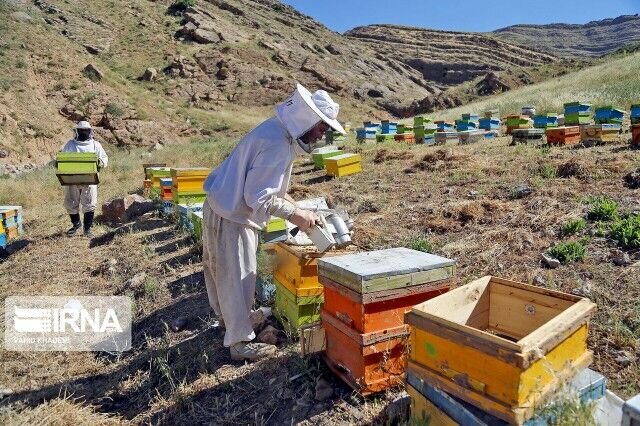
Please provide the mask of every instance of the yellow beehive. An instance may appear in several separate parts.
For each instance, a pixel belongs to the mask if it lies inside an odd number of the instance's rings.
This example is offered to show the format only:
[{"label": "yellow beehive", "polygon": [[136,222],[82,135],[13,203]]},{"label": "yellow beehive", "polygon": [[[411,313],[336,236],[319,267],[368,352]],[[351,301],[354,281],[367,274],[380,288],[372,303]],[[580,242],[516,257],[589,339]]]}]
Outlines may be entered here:
[{"label": "yellow beehive", "polygon": [[339,177],[345,176],[361,172],[362,170],[361,161],[361,157],[359,154],[349,153],[333,157],[324,160],[326,170],[328,175]]},{"label": "yellow beehive", "polygon": [[521,424],[533,415],[535,409],[545,402],[564,381],[568,380],[591,362],[592,356],[586,345],[589,320],[596,306],[586,299],[555,291],[493,277],[485,277],[416,306],[406,316],[406,321],[411,327],[411,351],[408,370],[430,384],[458,397],[508,422]]},{"label": "yellow beehive", "polygon": [[179,194],[188,193],[194,193],[203,192],[203,184],[211,170],[206,168],[171,168],[171,174],[174,191]]}]

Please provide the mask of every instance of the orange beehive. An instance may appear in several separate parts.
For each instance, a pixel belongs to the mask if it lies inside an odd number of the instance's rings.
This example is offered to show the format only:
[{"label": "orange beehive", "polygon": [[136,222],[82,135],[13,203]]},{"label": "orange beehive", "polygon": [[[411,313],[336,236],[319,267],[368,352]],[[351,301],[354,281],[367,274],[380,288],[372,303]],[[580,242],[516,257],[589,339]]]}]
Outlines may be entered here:
[{"label": "orange beehive", "polygon": [[395,136],[395,140],[399,142],[404,142],[410,144],[415,144],[416,142],[416,138],[414,133],[402,133],[400,134],[396,134]]},{"label": "orange beehive", "polygon": [[581,139],[581,132],[579,126],[569,126],[567,127],[562,127],[547,129],[545,132],[548,145],[574,145],[580,143]]},{"label": "orange beehive", "polygon": [[637,125],[632,125],[632,146],[639,148],[640,148],[640,124],[635,124]]},{"label": "orange beehive", "polygon": [[401,326],[405,323],[404,316],[413,306],[433,298],[448,291],[451,286],[451,280],[440,281],[404,288],[366,294],[361,294],[334,282],[324,277],[320,277],[320,283],[324,285],[325,297],[324,310],[351,328],[361,333],[370,333]]},{"label": "orange beehive", "polygon": [[324,356],[328,367],[352,388],[364,395],[379,392],[402,383],[404,375],[407,358],[408,327],[406,325],[376,333],[360,334],[346,326],[323,310],[321,316],[326,335],[326,348]]}]

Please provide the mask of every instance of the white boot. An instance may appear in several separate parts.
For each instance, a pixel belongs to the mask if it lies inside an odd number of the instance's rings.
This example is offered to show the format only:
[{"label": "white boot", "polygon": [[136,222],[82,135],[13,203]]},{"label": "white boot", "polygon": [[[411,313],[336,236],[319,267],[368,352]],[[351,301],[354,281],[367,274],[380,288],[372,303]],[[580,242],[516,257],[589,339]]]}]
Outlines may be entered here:
[{"label": "white boot", "polygon": [[277,351],[276,346],[262,343],[244,342],[240,342],[230,346],[230,353],[232,360],[236,361],[245,360],[254,361],[274,355]]}]

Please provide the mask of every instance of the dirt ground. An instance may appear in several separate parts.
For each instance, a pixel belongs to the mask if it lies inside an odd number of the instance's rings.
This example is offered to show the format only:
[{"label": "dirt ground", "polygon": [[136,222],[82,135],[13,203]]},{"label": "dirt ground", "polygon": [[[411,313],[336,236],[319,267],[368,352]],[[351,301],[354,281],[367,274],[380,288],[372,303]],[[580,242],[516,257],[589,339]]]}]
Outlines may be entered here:
[{"label": "dirt ground", "polygon": [[[22,294],[131,295],[135,301],[133,350],[120,355],[97,353],[42,353],[0,352],[3,367],[0,373],[0,418],[5,423],[20,423],[36,410],[49,407],[54,419],[73,418],[77,423],[190,424],[380,424],[388,420],[390,403],[400,394],[397,390],[365,400],[333,377],[318,357],[301,358],[296,342],[283,342],[276,357],[248,365],[232,361],[222,345],[222,334],[208,307],[198,250],[189,238],[163,219],[148,216],[116,229],[102,227],[94,240],[62,237],[67,218],[59,217],[61,233],[41,233],[35,224],[28,223],[29,241],[0,264],[0,293],[3,297]],[[457,260],[457,285],[488,274],[587,296],[599,305],[590,327],[589,345],[594,354],[593,368],[609,377],[609,387],[625,399],[640,392],[640,302],[640,253],[629,252],[635,263],[623,268],[612,263],[613,243],[594,232],[594,222],[576,237],[563,237],[561,227],[570,219],[586,215],[586,197],[605,195],[617,201],[623,211],[640,211],[638,190],[625,185],[625,176],[640,167],[640,152],[630,150],[623,143],[587,149],[550,149],[531,146],[508,146],[508,137],[472,145],[435,147],[388,144],[349,148],[363,153],[364,173],[332,180],[306,163],[295,167],[291,191],[295,199],[324,195],[333,206],[346,208],[356,221],[355,242],[366,249],[412,245],[418,240],[431,246],[431,252]],[[588,236],[586,260],[549,269],[540,263],[541,254],[558,242]],[[322,378],[334,388],[333,398],[323,401],[314,400],[315,384]],[[167,328],[172,319],[184,315],[190,318],[186,329],[176,333]]]}]

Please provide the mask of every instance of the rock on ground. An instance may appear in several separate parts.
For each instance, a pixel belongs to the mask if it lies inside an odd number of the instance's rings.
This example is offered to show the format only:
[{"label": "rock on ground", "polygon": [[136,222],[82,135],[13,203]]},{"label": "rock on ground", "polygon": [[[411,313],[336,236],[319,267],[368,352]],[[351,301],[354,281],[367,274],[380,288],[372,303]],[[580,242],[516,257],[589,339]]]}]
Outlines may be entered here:
[{"label": "rock on ground", "polygon": [[113,223],[125,223],[137,217],[154,210],[153,202],[137,194],[133,194],[120,198],[115,198],[104,203],[102,207],[102,213],[106,221]]}]

